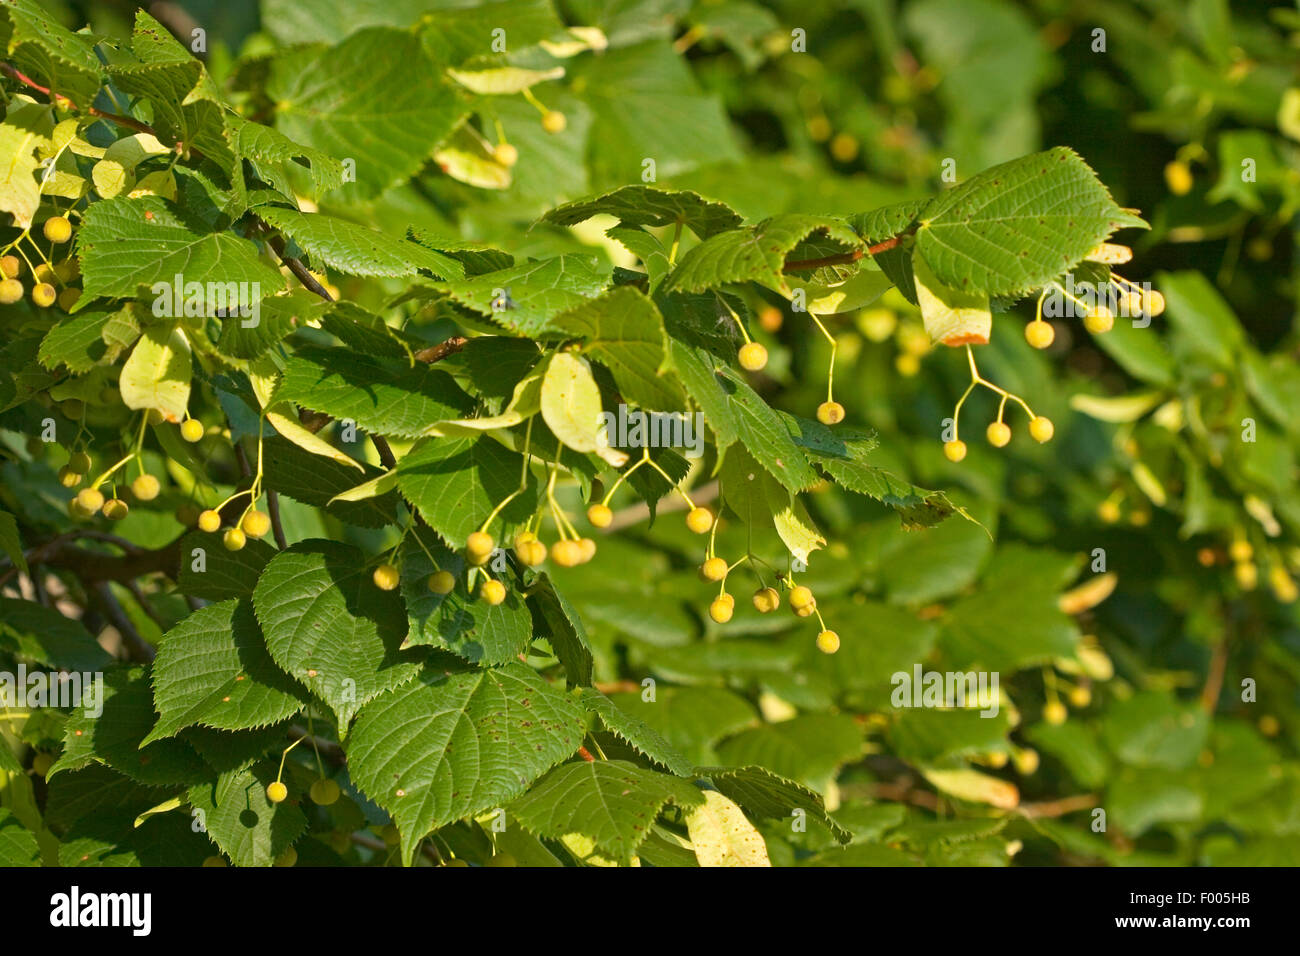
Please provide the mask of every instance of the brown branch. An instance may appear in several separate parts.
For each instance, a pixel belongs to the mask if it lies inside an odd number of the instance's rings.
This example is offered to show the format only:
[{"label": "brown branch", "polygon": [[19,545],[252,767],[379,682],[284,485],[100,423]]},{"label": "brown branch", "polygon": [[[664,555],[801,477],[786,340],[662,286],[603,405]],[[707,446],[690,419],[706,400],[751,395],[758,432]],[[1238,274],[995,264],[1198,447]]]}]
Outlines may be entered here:
[{"label": "brown branch", "polygon": [[[279,259],[292,273],[304,287],[329,303],[335,300],[329,293],[311,274],[304,264],[296,258],[287,255],[285,243],[283,237],[276,235],[268,235],[267,239],[268,243]],[[259,220],[259,224],[267,229],[266,225]]]},{"label": "brown branch", "polygon": [[112,592],[108,581],[99,581],[90,590],[104,615],[118,632],[129,652],[132,660],[142,663],[152,661],[156,653],[153,647],[143,640]]},{"label": "brown branch", "polygon": [[278,498],[278,493],[274,490],[267,489],[267,507],[272,526],[273,534],[278,547],[282,550],[287,548],[287,540],[282,527]]},{"label": "brown branch", "polygon": [[1226,637],[1214,646],[1205,684],[1202,691],[1200,702],[1202,708],[1208,715],[1213,716],[1217,706],[1223,683],[1227,660],[1227,642]]},{"label": "brown branch", "polygon": [[[76,104],[67,97],[37,83],[6,62],[0,62],[0,71],[18,82],[51,98],[66,108],[77,110]],[[100,110],[90,105],[86,110],[88,114],[134,130],[139,133],[155,135],[155,131],[149,125],[130,117]],[[183,152],[183,144],[177,143],[174,148],[179,152]]]},{"label": "brown branch", "polygon": [[1019,807],[1019,811],[1025,816],[1034,819],[1041,818],[1058,817],[1082,810],[1095,808],[1098,804],[1098,795],[1089,793],[1045,802],[1024,804]]},{"label": "brown branch", "polygon": [[422,363],[431,364],[439,361],[446,357],[462,350],[469,340],[462,336],[453,336],[440,343],[414,352],[414,358]]},{"label": "brown branch", "polygon": [[802,271],[808,271],[828,266],[848,264],[858,261],[867,255],[875,255],[879,253],[896,247],[907,233],[903,233],[868,247],[864,250],[860,249],[846,253],[812,259],[798,260],[788,260],[784,263],[783,270],[787,272]]},{"label": "brown branch", "polygon": [[386,469],[393,469],[396,465],[396,461],[395,456],[389,444],[385,438],[379,435],[371,434],[370,437],[382,465]]}]

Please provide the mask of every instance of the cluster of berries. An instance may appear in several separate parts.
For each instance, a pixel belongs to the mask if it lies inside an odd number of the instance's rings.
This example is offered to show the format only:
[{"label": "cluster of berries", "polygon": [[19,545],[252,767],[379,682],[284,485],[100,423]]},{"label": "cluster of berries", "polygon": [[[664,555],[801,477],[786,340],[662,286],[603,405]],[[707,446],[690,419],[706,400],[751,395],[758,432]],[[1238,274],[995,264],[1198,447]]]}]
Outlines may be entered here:
[{"label": "cluster of berries", "polygon": [[[41,308],[47,308],[57,303],[63,311],[69,311],[81,296],[81,290],[71,285],[79,276],[79,266],[70,256],[56,265],[44,260],[44,253],[32,242],[42,260],[37,264],[27,263],[33,282],[30,294],[31,302]],[[21,300],[26,291],[22,278],[23,259],[11,254],[0,255],[0,304],[14,304]],[[56,215],[45,220],[43,234],[53,247],[67,243],[73,235],[72,224],[66,216]],[[18,239],[8,247],[17,249]],[[63,286],[61,293],[56,286]]]}]

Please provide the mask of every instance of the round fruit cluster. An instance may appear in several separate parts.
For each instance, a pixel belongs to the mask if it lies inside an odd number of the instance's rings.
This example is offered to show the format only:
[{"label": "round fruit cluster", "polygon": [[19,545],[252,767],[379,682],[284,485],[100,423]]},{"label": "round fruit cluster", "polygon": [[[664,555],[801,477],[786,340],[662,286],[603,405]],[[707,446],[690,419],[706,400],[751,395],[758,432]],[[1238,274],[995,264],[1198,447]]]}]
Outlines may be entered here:
[{"label": "round fruit cluster", "polygon": [[[45,220],[42,232],[51,245],[49,255],[33,241],[29,232],[24,232],[0,253],[0,304],[10,305],[18,303],[28,291],[23,280],[23,268],[25,264],[31,280],[30,297],[32,303],[39,308],[48,308],[56,304],[64,311],[70,311],[81,296],[81,290],[71,284],[79,278],[80,272],[76,260],[70,256],[56,263],[52,261],[54,248],[70,242],[74,230],[71,222],[65,215],[54,215]],[[25,238],[35,251],[38,261],[34,263],[19,244]]]}]

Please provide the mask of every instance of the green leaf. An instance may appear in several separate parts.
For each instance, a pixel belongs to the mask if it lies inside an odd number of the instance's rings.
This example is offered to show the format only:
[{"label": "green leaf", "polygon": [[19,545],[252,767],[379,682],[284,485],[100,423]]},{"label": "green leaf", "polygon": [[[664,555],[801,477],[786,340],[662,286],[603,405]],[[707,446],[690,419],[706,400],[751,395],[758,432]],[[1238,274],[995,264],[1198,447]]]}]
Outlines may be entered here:
[{"label": "green leaf", "polygon": [[[500,52],[495,45],[494,28],[509,26],[506,35],[509,53],[517,53],[560,32],[563,28],[550,0],[492,0],[486,3],[439,9],[426,15],[421,33],[426,48],[437,62],[458,65],[473,57],[497,57]],[[417,8],[419,13],[426,13],[430,6],[425,2]]]},{"label": "green leaf", "polygon": [[1209,728],[1208,718],[1204,711],[1193,703],[1182,703],[1166,692],[1144,691],[1111,705],[1103,722],[1103,737],[1110,748],[1122,761],[1133,766],[1168,771],[1185,769],[1193,765],[1205,744]]},{"label": "green leaf", "polygon": [[281,207],[266,206],[256,211],[260,217],[288,235],[316,261],[345,274],[375,277],[410,277],[418,270],[427,270],[438,278],[461,278],[464,274],[464,267],[455,259],[422,245],[325,214],[307,214]]},{"label": "green leaf", "polygon": [[547,572],[540,572],[527,595],[527,601],[531,614],[536,635],[547,640],[565,670],[569,686],[585,687],[591,684],[594,663],[585,628],[579,615],[556,588]]},{"label": "green leaf", "polygon": [[152,326],[141,336],[122,368],[119,383],[122,399],[127,408],[158,411],[169,422],[179,422],[186,417],[191,386],[192,364],[189,341],[180,327]]},{"label": "green leaf", "polygon": [[870,453],[876,446],[875,436],[871,433],[841,428],[833,430],[819,423],[780,412],[782,418],[796,443],[810,458],[813,463],[841,486],[856,493],[867,495],[898,511],[904,529],[921,529],[933,527],[954,513],[956,509],[943,492],[933,492],[915,486],[870,463]]},{"label": "green leaf", "polygon": [[48,667],[71,672],[90,673],[101,671],[112,659],[80,622],[68,618],[58,611],[27,600],[0,597],[0,647]]},{"label": "green leaf", "polygon": [[[231,283],[245,284],[268,296],[284,286],[284,278],[261,259],[255,244],[227,232],[199,232],[181,220],[164,199],[153,195],[135,199],[118,198],[90,204],[77,237],[84,297],[133,297],[141,286],[159,285],[158,294],[174,301],[175,276],[182,275],[184,284],[199,283],[204,287],[205,312],[217,306],[216,288],[229,289]],[[171,301],[173,317],[182,313],[184,302]]]},{"label": "green leaf", "polygon": [[11,213],[13,228],[26,229],[30,227],[41,204],[42,189],[38,174],[40,163],[38,154],[50,145],[53,126],[50,107],[15,98],[15,106],[7,112],[0,126],[0,154],[9,158],[0,173],[0,211]]},{"label": "green leaf", "polygon": [[678,776],[691,775],[691,763],[655,730],[636,717],[622,710],[609,698],[594,688],[584,687],[579,695],[579,701],[588,712],[597,714],[606,729],[644,756]]},{"label": "green leaf", "polygon": [[607,277],[594,257],[588,255],[569,254],[520,264],[459,280],[436,284],[432,288],[446,292],[457,303],[483,316],[489,316],[502,327],[521,335],[535,336],[547,330],[551,316],[581,306],[605,287]]},{"label": "green leaf", "polygon": [[740,227],[743,220],[735,211],[723,203],[706,199],[697,193],[681,190],[671,190],[652,185],[634,184],[622,186],[606,193],[557,206],[544,215],[541,220],[565,226],[575,225],[598,215],[612,215],[628,226],[673,226],[679,224],[689,227],[699,238],[706,239],[715,234]]},{"label": "green leaf", "polygon": [[201,811],[204,828],[208,836],[236,866],[267,867],[308,828],[307,818],[295,802],[270,803],[265,790],[276,777],[274,764],[268,764],[237,774],[223,799],[218,798],[216,783],[204,783],[193,786],[188,792],[188,800],[194,811]]},{"label": "green leaf", "polygon": [[1168,323],[1175,332],[1176,351],[1204,355],[1224,369],[1235,369],[1239,352],[1244,338],[1242,327],[1221,294],[1202,274],[1190,271],[1173,273],[1162,272],[1157,275],[1157,285],[1166,297]]},{"label": "green leaf", "polygon": [[293,195],[293,186],[290,176],[291,168],[305,164],[309,166],[314,186],[318,194],[337,188],[345,182],[345,168],[340,160],[321,151],[295,142],[275,129],[228,113],[226,119],[234,150],[238,156],[251,162],[260,177],[286,195]]},{"label": "green leaf", "polygon": [[399,650],[407,633],[407,620],[401,601],[375,587],[364,553],[351,546],[329,541],[311,540],[296,544],[274,557],[263,572],[254,591],[253,602],[271,657],[287,673],[305,686],[334,712],[341,735],[360,707],[371,699],[410,680],[417,673],[417,663]]},{"label": "green leaf", "polygon": [[591,838],[603,853],[625,865],[630,863],[660,812],[669,801],[688,808],[703,803],[704,797],[693,785],[675,778],[645,770],[625,761],[613,760],[584,760],[564,765],[549,772],[522,797],[514,801],[506,810],[529,830],[543,837],[558,839],[572,833],[580,833]]},{"label": "green leaf", "polygon": [[[422,518],[454,548],[462,548],[469,534],[478,529],[501,501],[518,489],[524,459],[490,437],[430,439],[417,446],[398,463],[398,482],[401,492],[418,510]],[[536,499],[536,482],[529,472],[524,492],[503,508],[500,515],[506,526],[521,524],[532,513]]]},{"label": "green leaf", "polygon": [[416,174],[434,148],[456,127],[466,110],[428,56],[418,39],[409,32],[378,27],[359,30],[333,48],[299,46],[277,56],[271,63],[265,93],[277,104],[276,125],[288,138],[354,165],[356,180],[352,187],[368,199]]},{"label": "green leaf", "polygon": [[641,177],[645,158],[654,158],[658,178],[674,177],[701,166],[740,158],[722,105],[717,98],[702,94],[691,70],[666,38],[570,61],[571,88],[579,93],[595,117],[590,138],[590,167],[595,184],[622,184]]},{"label": "green leaf", "polygon": [[1079,263],[1086,255],[1118,229],[1147,226],[1139,217],[1118,207],[1088,165],[1069,148],[1059,147],[995,166],[939,195],[926,207],[915,237],[916,249],[939,282],[955,290],[992,296],[1020,295],[1041,288]]},{"label": "green leaf", "polygon": [[826,813],[823,800],[816,792],[759,766],[733,768],[700,768],[696,774],[708,777],[719,791],[737,804],[750,818],[766,818],[786,821],[792,819],[796,810],[802,810],[827,828],[840,843],[848,843],[853,835]]},{"label": "green leaf", "polygon": [[264,440],[265,483],[267,487],[305,504],[320,508],[342,521],[363,527],[375,528],[391,524],[396,518],[397,495],[392,492],[357,501],[335,500],[336,496],[357,486],[359,475],[369,480],[384,473],[378,468],[360,463],[355,467],[311,454],[279,436],[272,435]]},{"label": "green leaf", "polygon": [[817,531],[802,504],[747,452],[743,445],[734,445],[726,451],[721,476],[723,498],[727,506],[752,530],[762,531],[772,523],[793,557],[807,564],[811,550],[824,547],[825,541]]},{"label": "green leaf", "polygon": [[239,359],[255,359],[274,348],[297,328],[301,328],[318,319],[328,304],[306,290],[295,290],[285,295],[268,296],[259,302],[256,324],[245,325],[245,321],[252,322],[252,318],[221,322],[221,333],[217,344],[221,352]]},{"label": "green leaf", "polygon": [[841,252],[861,248],[861,243],[856,234],[838,219],[800,214],[784,214],[764,221],[755,226],[716,234],[688,251],[662,286],[663,292],[700,292],[726,284],[752,281],[788,295],[790,290],[783,275],[786,258],[799,244],[812,236],[826,236]]},{"label": "green leaf", "polygon": [[757,716],[752,706],[743,698],[725,689],[708,687],[656,687],[653,700],[646,700],[642,694],[619,693],[611,696],[611,700],[626,713],[639,719],[656,730],[674,747],[695,764],[718,763],[713,745],[722,738],[756,724]]},{"label": "green leaf", "polygon": [[288,361],[271,404],[288,401],[341,420],[353,420],[359,428],[376,434],[412,438],[422,435],[433,422],[460,417],[470,408],[468,398],[447,372],[418,363],[413,366],[399,359],[384,359],[341,348],[328,349],[299,347]]},{"label": "green leaf", "polygon": [[[514,588],[508,589],[505,602],[492,607],[467,591],[467,567],[463,556],[449,550],[430,532],[417,528],[408,535],[402,546],[400,568],[410,630],[407,639],[408,645],[428,645],[445,648],[465,660],[483,665],[497,665],[516,659],[527,649],[532,637],[531,616],[521,595]],[[457,586],[447,595],[436,594],[428,586],[429,577],[438,569],[453,573]],[[435,568],[429,554],[438,562]]]},{"label": "green leaf", "polygon": [[49,776],[68,770],[80,769],[93,762],[103,763],[141,783],[149,785],[191,784],[203,779],[207,768],[191,747],[179,740],[161,740],[144,745],[145,740],[157,721],[148,676],[143,668],[120,666],[106,669],[103,678],[102,713],[95,713],[83,697],[83,706],[74,709],[64,726],[64,751],[50,771]]},{"label": "green leaf", "polygon": [[6,511],[0,510],[0,552],[7,556],[13,564],[20,572],[27,574],[28,568],[16,519],[13,515]]},{"label": "green leaf", "polygon": [[448,672],[428,671],[403,687],[381,695],[362,710],[349,740],[349,768],[353,779],[366,795],[391,813],[401,833],[403,860],[409,864],[419,839],[437,827],[504,804],[522,793],[534,779],[578,750],[583,736],[583,716],[578,704],[550,687],[533,669],[516,661],[498,668]]},{"label": "green leaf", "polygon": [[757,765],[767,768],[784,777],[813,786],[822,784],[843,764],[859,757],[862,749],[862,731],[853,718],[845,714],[804,714],[788,720],[743,731],[718,746],[718,755],[722,763],[736,766]]},{"label": "green leaf", "polygon": [[153,666],[153,703],[160,717],[145,742],[175,735],[181,729],[196,724],[226,730],[256,729],[275,724],[302,711],[307,697],[269,658],[251,605],[247,601],[227,600],[195,611],[166,633]]},{"label": "green leaf", "polygon": [[95,307],[86,309],[57,323],[43,338],[38,357],[46,368],[56,371],[61,364],[74,374],[83,374],[99,363],[109,364],[115,362],[122,349],[121,345],[109,342],[106,336],[110,322],[126,320],[133,321],[131,305],[119,310]]},{"label": "green leaf", "polygon": [[9,810],[0,807],[0,867],[36,867],[41,865],[41,852],[35,834],[25,828]]},{"label": "green leaf", "polygon": [[621,287],[558,316],[551,323],[552,327],[584,339],[583,353],[608,367],[623,397],[627,402],[648,410],[675,411],[683,408],[684,396],[671,369],[667,369],[667,337],[660,314],[652,301],[630,285]]},{"label": "green leaf", "polygon": [[95,40],[91,35],[73,33],[60,24],[54,14],[31,0],[21,0],[0,6],[0,47],[18,69],[41,84],[70,99],[82,110],[90,106],[102,85],[101,64],[94,50]]},{"label": "green leaf", "polygon": [[[796,445],[784,420],[743,379],[739,373],[728,367],[718,368],[712,377],[735,421],[738,439],[759,464],[791,492],[809,490],[819,479],[802,450]],[[706,416],[710,406],[705,405]]]}]

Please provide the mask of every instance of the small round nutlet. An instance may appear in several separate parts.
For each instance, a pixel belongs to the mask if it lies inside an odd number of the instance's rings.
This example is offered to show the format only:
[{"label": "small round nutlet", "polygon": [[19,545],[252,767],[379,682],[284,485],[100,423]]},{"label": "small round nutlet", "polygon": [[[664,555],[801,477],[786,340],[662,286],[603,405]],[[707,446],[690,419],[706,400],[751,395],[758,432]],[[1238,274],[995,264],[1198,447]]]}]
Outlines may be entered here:
[{"label": "small round nutlet", "polygon": [[687,527],[696,534],[705,534],[713,527],[713,515],[708,508],[697,506],[690,511],[686,517]]},{"label": "small round nutlet", "polygon": [[738,360],[741,367],[748,371],[756,372],[761,370],[767,365],[768,355],[766,348],[759,342],[748,342],[739,349]]}]

